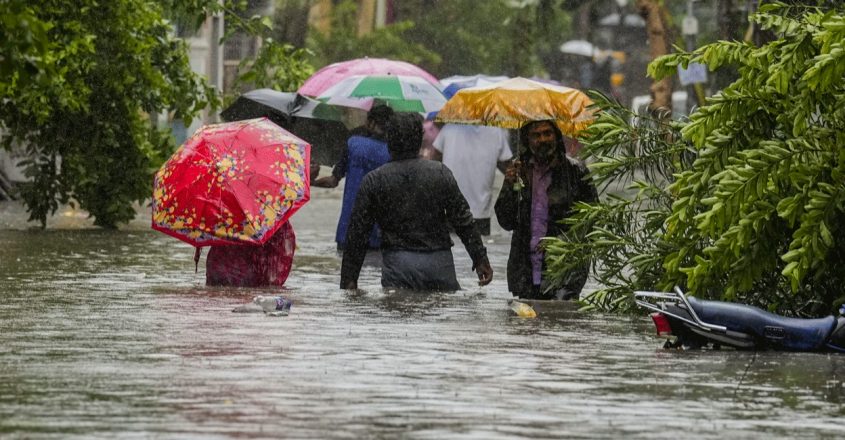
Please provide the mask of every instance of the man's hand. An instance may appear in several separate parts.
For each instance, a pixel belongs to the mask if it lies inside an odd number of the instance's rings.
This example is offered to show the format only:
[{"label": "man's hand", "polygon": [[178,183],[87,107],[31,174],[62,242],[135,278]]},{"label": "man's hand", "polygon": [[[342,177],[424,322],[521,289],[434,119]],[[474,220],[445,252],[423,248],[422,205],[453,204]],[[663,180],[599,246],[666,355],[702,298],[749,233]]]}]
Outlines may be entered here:
[{"label": "man's hand", "polygon": [[338,186],[339,181],[333,174],[328,176],[321,177],[313,181],[313,186],[319,187],[330,188],[334,188]]},{"label": "man's hand", "polygon": [[492,281],[493,271],[488,259],[485,256],[474,268],[477,274],[479,280],[478,283],[479,286],[484,286],[488,284]]},{"label": "man's hand", "polygon": [[318,177],[320,172],[320,165],[317,163],[311,163],[309,173],[310,171],[310,183],[313,185],[315,181]]},{"label": "man's hand", "polygon": [[506,169],[504,173],[504,182],[508,184],[512,185],[517,182],[518,178],[522,175],[522,163],[518,160],[514,160]]}]

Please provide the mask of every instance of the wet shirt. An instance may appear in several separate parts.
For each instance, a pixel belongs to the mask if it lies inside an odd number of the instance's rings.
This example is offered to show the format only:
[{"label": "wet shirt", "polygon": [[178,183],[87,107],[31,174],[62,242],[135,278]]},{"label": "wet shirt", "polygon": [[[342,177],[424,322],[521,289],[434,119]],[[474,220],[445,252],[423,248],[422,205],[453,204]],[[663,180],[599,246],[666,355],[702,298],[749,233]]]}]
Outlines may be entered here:
[{"label": "wet shirt", "polygon": [[541,283],[544,253],[539,247],[540,242],[546,235],[548,231],[548,206],[549,202],[548,189],[551,182],[551,173],[549,167],[545,165],[534,164],[532,176],[531,229],[530,247],[531,251],[532,281],[535,286],[539,286]]},{"label": "wet shirt", "polygon": [[460,189],[469,205],[475,219],[488,219],[492,216],[493,202],[493,194],[492,189],[498,162],[502,162],[512,159],[512,154],[509,146],[507,130],[495,127],[447,124],[441,130],[433,144],[434,148],[442,153],[442,162],[452,171]]},{"label": "wet shirt", "polygon": [[206,259],[206,285],[250,287],[271,286],[283,286],[291,270],[295,247],[295,238],[293,227],[287,221],[263,246],[243,245],[211,246]]},{"label": "wet shirt", "polygon": [[450,249],[453,245],[447,225],[452,226],[466,248],[475,265],[486,255],[486,250],[475,228],[471,212],[449,169],[439,162],[416,158],[392,161],[367,175],[361,184],[351,217],[341,272],[341,286],[345,286],[349,281],[357,281],[366,251],[366,238],[375,223],[380,225],[382,232],[382,250],[433,251]]},{"label": "wet shirt", "polygon": [[[346,170],[346,180],[340,217],[338,223],[336,233],[336,242],[341,245],[345,244],[347,230],[352,209],[360,185],[364,177],[373,170],[388,162],[390,158],[385,141],[363,136],[351,136],[348,141],[348,152]],[[376,228],[370,233],[369,246],[376,249],[379,245],[379,232]]]}]

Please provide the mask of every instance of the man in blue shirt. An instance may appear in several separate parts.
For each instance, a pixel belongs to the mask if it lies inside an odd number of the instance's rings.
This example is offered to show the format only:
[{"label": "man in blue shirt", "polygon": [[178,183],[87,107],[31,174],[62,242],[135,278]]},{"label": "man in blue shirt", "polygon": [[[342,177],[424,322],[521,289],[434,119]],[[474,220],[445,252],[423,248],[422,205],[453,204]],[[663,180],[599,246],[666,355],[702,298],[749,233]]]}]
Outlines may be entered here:
[{"label": "man in blue shirt", "polygon": [[[335,188],[345,175],[346,181],[340,217],[338,221],[336,236],[337,248],[342,251],[345,247],[347,231],[352,208],[362,180],[369,172],[388,162],[390,159],[385,138],[385,127],[388,120],[394,113],[392,109],[384,105],[377,105],[368,112],[366,125],[361,129],[354,130],[347,143],[347,150],[333,169],[332,174],[315,180],[313,186]],[[378,248],[380,244],[380,232],[377,226],[370,234],[368,243],[370,248]]]}]

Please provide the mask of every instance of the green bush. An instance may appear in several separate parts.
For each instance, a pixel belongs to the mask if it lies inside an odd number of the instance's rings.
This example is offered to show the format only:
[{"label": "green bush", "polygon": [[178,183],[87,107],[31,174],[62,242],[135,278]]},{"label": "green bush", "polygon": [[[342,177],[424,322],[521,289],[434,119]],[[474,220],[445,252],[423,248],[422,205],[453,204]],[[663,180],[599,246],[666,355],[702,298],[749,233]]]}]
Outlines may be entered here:
[{"label": "green bush", "polygon": [[[675,73],[677,66],[700,61],[712,70],[727,65],[738,67],[739,79],[707,100],[679,130],[683,138],[663,137],[658,128],[648,132],[666,139],[665,155],[684,158],[688,143],[695,158],[688,166],[683,158],[663,170],[670,172],[665,189],[646,185],[638,194],[650,206],[659,205],[668,196],[672,211],[661,209],[638,211],[629,197],[621,202],[607,197],[600,207],[581,207],[579,215],[587,219],[590,212],[612,211],[620,206],[628,216],[618,220],[648,227],[620,226],[619,258],[629,262],[624,270],[606,269],[607,251],[598,227],[611,221],[612,215],[597,215],[596,228],[584,234],[588,241],[565,237],[550,241],[549,261],[565,257],[573,245],[592,249],[595,277],[601,281],[613,274],[619,282],[587,298],[587,302],[600,306],[629,303],[631,291],[638,288],[667,289],[677,283],[700,297],[734,300],[763,306],[775,312],[802,315],[828,314],[845,301],[845,273],[838,269],[845,254],[845,240],[838,238],[845,229],[845,69],[845,17],[840,9],[831,11],[769,3],[751,18],[762,27],[778,35],[776,39],[758,48],[748,43],[720,41],[690,52],[665,56],[650,64],[649,73],[658,79]],[[608,167],[641,159],[636,152],[622,150],[604,157],[614,136],[631,133],[624,120],[609,121],[602,115],[585,140],[595,178],[602,179]],[[638,234],[643,231],[650,237],[651,247]],[[649,270],[637,268],[644,261]]]}]

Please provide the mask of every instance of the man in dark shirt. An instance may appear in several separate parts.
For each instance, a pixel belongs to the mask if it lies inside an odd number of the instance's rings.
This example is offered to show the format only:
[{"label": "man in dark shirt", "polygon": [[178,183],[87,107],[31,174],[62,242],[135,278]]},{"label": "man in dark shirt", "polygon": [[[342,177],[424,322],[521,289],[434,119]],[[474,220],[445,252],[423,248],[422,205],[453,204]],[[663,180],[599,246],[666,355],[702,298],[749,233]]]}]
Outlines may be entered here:
[{"label": "man in dark shirt", "polygon": [[472,260],[480,285],[487,285],[492,279],[492,271],[479,233],[475,228],[471,212],[451,172],[442,163],[417,158],[423,137],[421,121],[414,114],[397,114],[390,118],[387,129],[387,138],[391,161],[368,174],[361,184],[352,212],[342,264],[340,288],[356,290],[358,277],[367,249],[367,238],[375,222],[382,228],[382,286],[421,290],[459,290],[460,286],[456,279],[448,225],[452,226],[464,245]]}]

